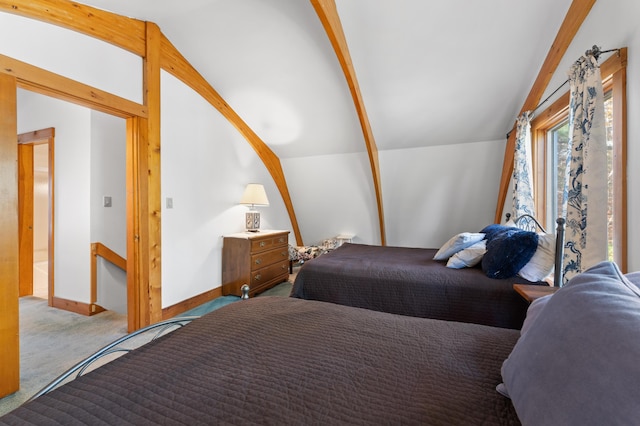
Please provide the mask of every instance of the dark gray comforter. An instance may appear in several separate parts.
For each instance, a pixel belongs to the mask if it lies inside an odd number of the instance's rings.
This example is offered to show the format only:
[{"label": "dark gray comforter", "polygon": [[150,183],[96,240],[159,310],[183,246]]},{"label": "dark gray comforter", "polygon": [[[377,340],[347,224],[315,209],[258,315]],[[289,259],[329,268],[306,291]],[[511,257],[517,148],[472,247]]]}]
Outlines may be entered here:
[{"label": "dark gray comforter", "polygon": [[517,331],[476,325],[401,316],[320,302],[278,297],[265,297],[230,304],[195,321],[183,328],[126,355],[13,411],[0,419],[0,424],[155,424],[275,424],[423,424],[444,425],[519,424],[512,402],[496,392],[494,387],[501,381],[500,368],[519,336]]},{"label": "dark gray comforter", "polygon": [[306,262],[297,275],[291,295],[298,298],[317,300],[399,314],[412,316],[474,323],[507,328],[520,329],[525,318],[528,305],[513,289],[513,283],[548,285],[542,282],[534,283],[517,276],[509,279],[489,279],[479,267],[459,269],[446,268],[446,262],[432,260],[438,249],[394,247],[357,244],[345,244],[336,250]]}]

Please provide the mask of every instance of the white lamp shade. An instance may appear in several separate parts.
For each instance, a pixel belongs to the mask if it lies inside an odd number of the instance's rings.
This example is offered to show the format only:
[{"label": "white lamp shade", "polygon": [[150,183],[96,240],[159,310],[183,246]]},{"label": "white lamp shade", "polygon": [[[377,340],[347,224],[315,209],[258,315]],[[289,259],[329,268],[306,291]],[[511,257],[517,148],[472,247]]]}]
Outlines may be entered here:
[{"label": "white lamp shade", "polygon": [[253,206],[256,205],[268,206],[269,202],[263,185],[261,184],[250,183],[246,187],[241,199],[240,204],[244,204]]}]

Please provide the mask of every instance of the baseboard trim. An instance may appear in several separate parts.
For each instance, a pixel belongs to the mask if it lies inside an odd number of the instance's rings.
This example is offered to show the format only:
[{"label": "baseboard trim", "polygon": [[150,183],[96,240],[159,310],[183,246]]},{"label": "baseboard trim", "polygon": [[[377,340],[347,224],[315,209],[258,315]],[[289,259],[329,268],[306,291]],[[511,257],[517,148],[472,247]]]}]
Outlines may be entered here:
[{"label": "baseboard trim", "polygon": [[106,310],[104,308],[96,304],[89,304],[81,302],[75,301],[70,300],[57,297],[52,297],[52,307],[76,313],[87,316],[91,316],[100,313]]},{"label": "baseboard trim", "polygon": [[218,288],[205,292],[171,306],[162,309],[162,318],[163,320],[171,318],[205,303],[222,296],[222,288],[218,286]]}]

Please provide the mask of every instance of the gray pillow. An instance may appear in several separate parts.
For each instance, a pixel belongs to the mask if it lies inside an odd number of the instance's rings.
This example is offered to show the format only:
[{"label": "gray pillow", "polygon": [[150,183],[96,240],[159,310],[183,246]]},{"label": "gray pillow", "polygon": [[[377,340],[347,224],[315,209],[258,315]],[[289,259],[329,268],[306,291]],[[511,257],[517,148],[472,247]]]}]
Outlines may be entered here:
[{"label": "gray pillow", "polygon": [[640,289],[626,279],[613,262],[602,262],[574,278],[547,300],[543,310],[518,341],[502,368],[504,385],[523,424],[532,425],[557,425],[564,424],[595,425],[632,424],[640,420],[640,404],[638,400],[640,385]]},{"label": "gray pillow", "polygon": [[640,288],[640,271],[636,271],[638,272],[634,272],[626,274],[625,277],[626,278],[632,283],[636,285],[636,286]]}]

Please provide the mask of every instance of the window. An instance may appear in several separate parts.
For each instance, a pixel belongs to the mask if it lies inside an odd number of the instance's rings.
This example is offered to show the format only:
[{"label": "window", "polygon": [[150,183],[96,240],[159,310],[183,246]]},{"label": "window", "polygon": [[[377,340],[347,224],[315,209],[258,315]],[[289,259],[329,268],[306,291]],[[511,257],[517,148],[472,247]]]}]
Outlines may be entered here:
[{"label": "window", "polygon": [[[627,263],[626,166],[626,49],[622,49],[619,55],[615,54],[601,65],[601,72],[605,94],[605,116],[608,153],[609,186],[608,207],[608,225],[609,259],[615,261],[625,273]],[[562,183],[558,177],[565,173],[566,164],[558,159],[566,157],[568,141],[568,115],[569,93],[567,92],[546,110],[541,112],[531,123],[534,165],[534,189],[537,209],[536,214],[550,229],[554,229],[554,220],[561,215],[562,189],[558,186]]]}]

